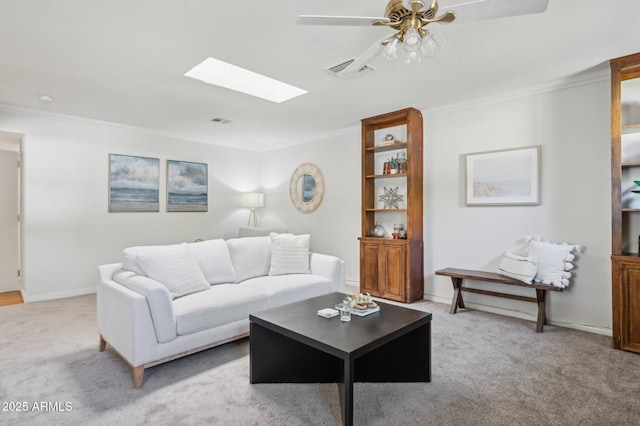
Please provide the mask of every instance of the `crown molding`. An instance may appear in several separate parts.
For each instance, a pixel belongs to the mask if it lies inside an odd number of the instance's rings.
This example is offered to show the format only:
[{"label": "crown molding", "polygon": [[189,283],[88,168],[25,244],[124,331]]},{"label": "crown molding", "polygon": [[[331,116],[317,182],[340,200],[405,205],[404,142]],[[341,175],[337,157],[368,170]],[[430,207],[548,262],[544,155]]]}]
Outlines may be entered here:
[{"label": "crown molding", "polygon": [[555,80],[510,91],[502,92],[494,95],[477,98],[470,100],[426,109],[422,110],[423,116],[433,116],[448,113],[480,106],[514,100],[540,94],[558,91],[581,86],[593,84],[610,80],[610,69],[605,69]]}]

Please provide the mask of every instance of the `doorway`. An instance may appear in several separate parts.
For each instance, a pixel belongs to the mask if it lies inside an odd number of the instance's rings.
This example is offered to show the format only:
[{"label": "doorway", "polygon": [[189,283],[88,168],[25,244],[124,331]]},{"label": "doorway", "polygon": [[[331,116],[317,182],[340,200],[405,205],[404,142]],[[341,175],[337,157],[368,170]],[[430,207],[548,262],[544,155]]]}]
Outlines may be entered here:
[{"label": "doorway", "polygon": [[17,296],[21,290],[20,273],[20,150],[22,135],[4,132],[0,132],[0,294]]}]

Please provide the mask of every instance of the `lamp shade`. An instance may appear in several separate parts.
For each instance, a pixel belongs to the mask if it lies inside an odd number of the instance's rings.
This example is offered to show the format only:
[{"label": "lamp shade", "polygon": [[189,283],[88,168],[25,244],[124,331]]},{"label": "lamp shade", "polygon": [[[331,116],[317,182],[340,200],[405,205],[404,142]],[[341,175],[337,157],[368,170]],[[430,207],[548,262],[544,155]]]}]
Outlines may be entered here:
[{"label": "lamp shade", "polygon": [[250,193],[246,193],[242,194],[241,201],[242,207],[251,208],[260,208],[264,207],[264,193],[252,192]]}]

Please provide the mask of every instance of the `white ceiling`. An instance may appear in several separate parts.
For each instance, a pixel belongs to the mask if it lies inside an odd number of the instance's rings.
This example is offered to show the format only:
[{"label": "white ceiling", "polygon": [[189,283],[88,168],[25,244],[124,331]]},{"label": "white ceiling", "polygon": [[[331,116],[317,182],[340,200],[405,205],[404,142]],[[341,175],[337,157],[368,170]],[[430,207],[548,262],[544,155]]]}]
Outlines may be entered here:
[{"label": "white ceiling", "polygon": [[[125,124],[184,139],[260,151],[310,141],[343,129],[358,126],[362,118],[410,106],[427,109],[570,77],[597,69],[606,69],[606,60],[640,51],[640,0],[550,0],[548,10],[542,14],[438,27],[467,60],[465,67],[447,72],[432,62],[409,66],[378,57],[369,64],[377,70],[346,81],[323,70],[358,55],[391,31],[381,27],[336,27],[295,25],[297,14],[383,16],[386,0],[247,0],[240,2],[209,0],[0,0],[0,104]],[[184,77],[184,73],[209,56],[231,63],[310,91],[281,105],[209,85]],[[224,126],[210,122],[217,117],[233,120]],[[55,100],[48,104],[37,97],[46,93]],[[441,12],[453,0],[440,0]]]}]

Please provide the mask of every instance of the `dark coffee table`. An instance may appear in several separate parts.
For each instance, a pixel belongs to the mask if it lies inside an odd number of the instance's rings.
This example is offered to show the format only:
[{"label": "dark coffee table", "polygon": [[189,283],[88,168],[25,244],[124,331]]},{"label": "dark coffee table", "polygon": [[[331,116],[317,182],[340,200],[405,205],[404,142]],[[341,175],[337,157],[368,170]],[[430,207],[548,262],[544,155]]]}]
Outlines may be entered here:
[{"label": "dark coffee table", "polygon": [[365,317],[352,316],[351,322],[341,322],[339,316],[328,319],[317,315],[319,309],[331,307],[342,301],[345,295],[339,292],[321,296],[263,311],[250,315],[250,383],[338,383],[344,425],[353,425],[353,382],[431,382],[431,314],[399,306],[379,302],[380,311]]}]

